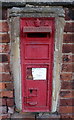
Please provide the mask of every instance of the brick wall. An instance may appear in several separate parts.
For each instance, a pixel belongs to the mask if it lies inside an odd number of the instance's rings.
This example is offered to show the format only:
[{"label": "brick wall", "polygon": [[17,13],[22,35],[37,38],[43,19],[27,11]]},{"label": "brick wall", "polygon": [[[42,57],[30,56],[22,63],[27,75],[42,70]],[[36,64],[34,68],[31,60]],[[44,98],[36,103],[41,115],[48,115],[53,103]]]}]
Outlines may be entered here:
[{"label": "brick wall", "polygon": [[62,68],[60,77],[61,79],[61,84],[60,99],[60,109],[59,111],[62,115],[62,117],[73,117],[72,114],[73,112],[74,114],[74,79],[73,75],[74,69],[74,9],[70,8],[65,8],[65,15],[66,13],[65,20],[66,22],[64,30],[63,44],[62,51]]},{"label": "brick wall", "polygon": [[9,26],[7,20],[7,13],[6,9],[3,9],[2,18],[2,20],[0,20],[0,113],[3,113],[0,115],[0,119],[1,117],[4,118],[8,118],[10,117],[10,113],[13,113],[14,106],[13,93],[13,80],[11,76],[10,65],[10,43],[9,30]]},{"label": "brick wall", "polygon": [[[72,114],[74,110],[74,79],[73,75],[74,69],[74,37],[74,9],[72,8],[65,8],[65,17],[66,25],[65,23],[64,33],[62,49],[62,68],[60,77],[61,81],[60,101],[59,109],[59,113],[60,113],[63,119],[63,117],[66,118],[73,117]],[[10,117],[10,113],[13,113],[14,106],[13,89],[13,80],[11,75],[10,64],[10,42],[9,31],[9,27],[7,21],[7,14],[6,9],[3,9],[2,20],[0,20],[0,112],[2,112],[2,116],[1,114],[0,119],[3,115],[3,118],[8,117],[8,118]]]}]

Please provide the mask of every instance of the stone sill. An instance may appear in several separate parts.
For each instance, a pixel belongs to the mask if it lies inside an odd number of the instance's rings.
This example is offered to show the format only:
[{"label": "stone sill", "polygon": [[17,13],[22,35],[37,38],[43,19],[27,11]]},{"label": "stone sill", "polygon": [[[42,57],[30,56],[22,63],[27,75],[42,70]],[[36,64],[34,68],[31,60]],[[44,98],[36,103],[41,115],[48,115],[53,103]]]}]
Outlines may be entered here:
[{"label": "stone sill", "polygon": [[22,119],[20,118],[25,118],[29,120],[32,120],[30,119],[35,120],[43,120],[50,119],[48,120],[52,119],[56,118],[54,119],[60,118],[60,115],[55,114],[41,113],[37,114],[39,113],[15,113],[11,116],[11,120],[13,120],[15,118]]}]

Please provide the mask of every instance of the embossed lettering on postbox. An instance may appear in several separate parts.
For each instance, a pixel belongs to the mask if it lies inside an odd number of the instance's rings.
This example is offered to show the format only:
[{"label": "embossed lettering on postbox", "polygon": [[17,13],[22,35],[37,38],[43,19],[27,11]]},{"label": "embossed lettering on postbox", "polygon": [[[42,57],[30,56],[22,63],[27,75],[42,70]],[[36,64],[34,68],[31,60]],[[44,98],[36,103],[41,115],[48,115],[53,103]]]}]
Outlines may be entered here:
[{"label": "embossed lettering on postbox", "polygon": [[32,27],[34,26],[31,27],[27,26],[29,27],[25,26],[23,29],[23,32],[26,32],[24,33],[29,32],[47,32],[45,33],[50,32],[51,32],[51,28],[49,27],[44,26],[38,27]]}]

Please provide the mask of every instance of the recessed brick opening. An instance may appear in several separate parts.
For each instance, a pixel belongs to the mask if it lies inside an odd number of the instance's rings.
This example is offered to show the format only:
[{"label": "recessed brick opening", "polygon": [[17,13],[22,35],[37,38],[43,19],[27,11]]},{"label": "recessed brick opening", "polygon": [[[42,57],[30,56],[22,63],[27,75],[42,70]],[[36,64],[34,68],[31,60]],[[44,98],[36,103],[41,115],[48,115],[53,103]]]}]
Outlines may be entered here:
[{"label": "recessed brick opening", "polygon": [[[48,18],[52,18],[50,17],[54,18],[55,24],[55,26],[56,30],[55,28],[54,39],[54,63],[53,72],[52,89],[53,87],[52,92],[53,90],[52,95],[51,113],[52,112],[56,112],[57,110],[58,101],[60,89],[60,81],[61,65],[62,49],[63,33],[65,23],[64,22],[64,12],[63,8],[59,7],[58,8],[61,13],[61,16],[58,11],[58,14],[57,11],[57,7],[43,8],[42,9],[39,13],[35,13],[35,9],[31,8],[32,7],[28,8],[30,7],[26,8],[22,10],[23,9],[18,9],[20,13],[20,16],[18,16],[17,10],[16,8],[12,8],[9,12],[11,24],[10,23],[12,33],[11,34],[11,62],[13,77],[15,82],[14,87],[15,85],[15,102],[17,109],[23,110],[22,109],[22,93],[21,89],[22,91],[21,80],[21,64],[18,63],[22,63],[20,61],[20,18],[23,18],[23,20],[26,16],[26,18],[31,17],[31,20],[33,16],[37,18],[43,17]],[[42,37],[47,37],[51,37],[51,32],[50,30],[50,34],[48,33],[28,33],[24,34],[24,37],[29,37],[29,38],[33,36],[34,34],[34,38],[33,39],[37,37],[38,38],[39,36],[42,40]],[[26,10],[27,9],[28,14],[27,16]],[[28,12],[31,11],[32,11],[32,13]],[[15,18],[14,15],[14,14],[16,14]],[[36,7],[37,11],[40,11],[37,9]],[[60,28],[61,26],[61,30],[60,32]],[[43,14],[42,11],[44,11],[44,12]],[[45,12],[46,9],[47,12]],[[18,84],[18,88],[17,85],[17,83]],[[53,10],[53,15],[52,13]],[[58,65],[58,70],[57,68]],[[18,68],[20,69],[15,69]],[[18,93],[16,92],[19,91]],[[33,11],[31,10],[33,9]],[[23,10],[23,14],[22,12]],[[25,11],[25,15],[24,13]],[[18,32],[17,30],[18,28]],[[47,35],[49,34],[49,36]],[[29,55],[28,57],[30,57]],[[18,101],[17,99],[18,97]],[[18,83],[17,82],[18,80]]]}]

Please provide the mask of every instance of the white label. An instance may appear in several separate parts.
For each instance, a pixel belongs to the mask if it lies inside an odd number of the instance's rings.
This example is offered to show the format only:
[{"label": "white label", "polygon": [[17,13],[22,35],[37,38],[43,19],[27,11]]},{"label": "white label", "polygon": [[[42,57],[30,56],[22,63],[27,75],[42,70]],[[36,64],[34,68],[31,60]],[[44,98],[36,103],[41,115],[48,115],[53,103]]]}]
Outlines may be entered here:
[{"label": "white label", "polygon": [[46,80],[46,70],[48,69],[44,68],[32,68],[33,81],[34,80]]}]

